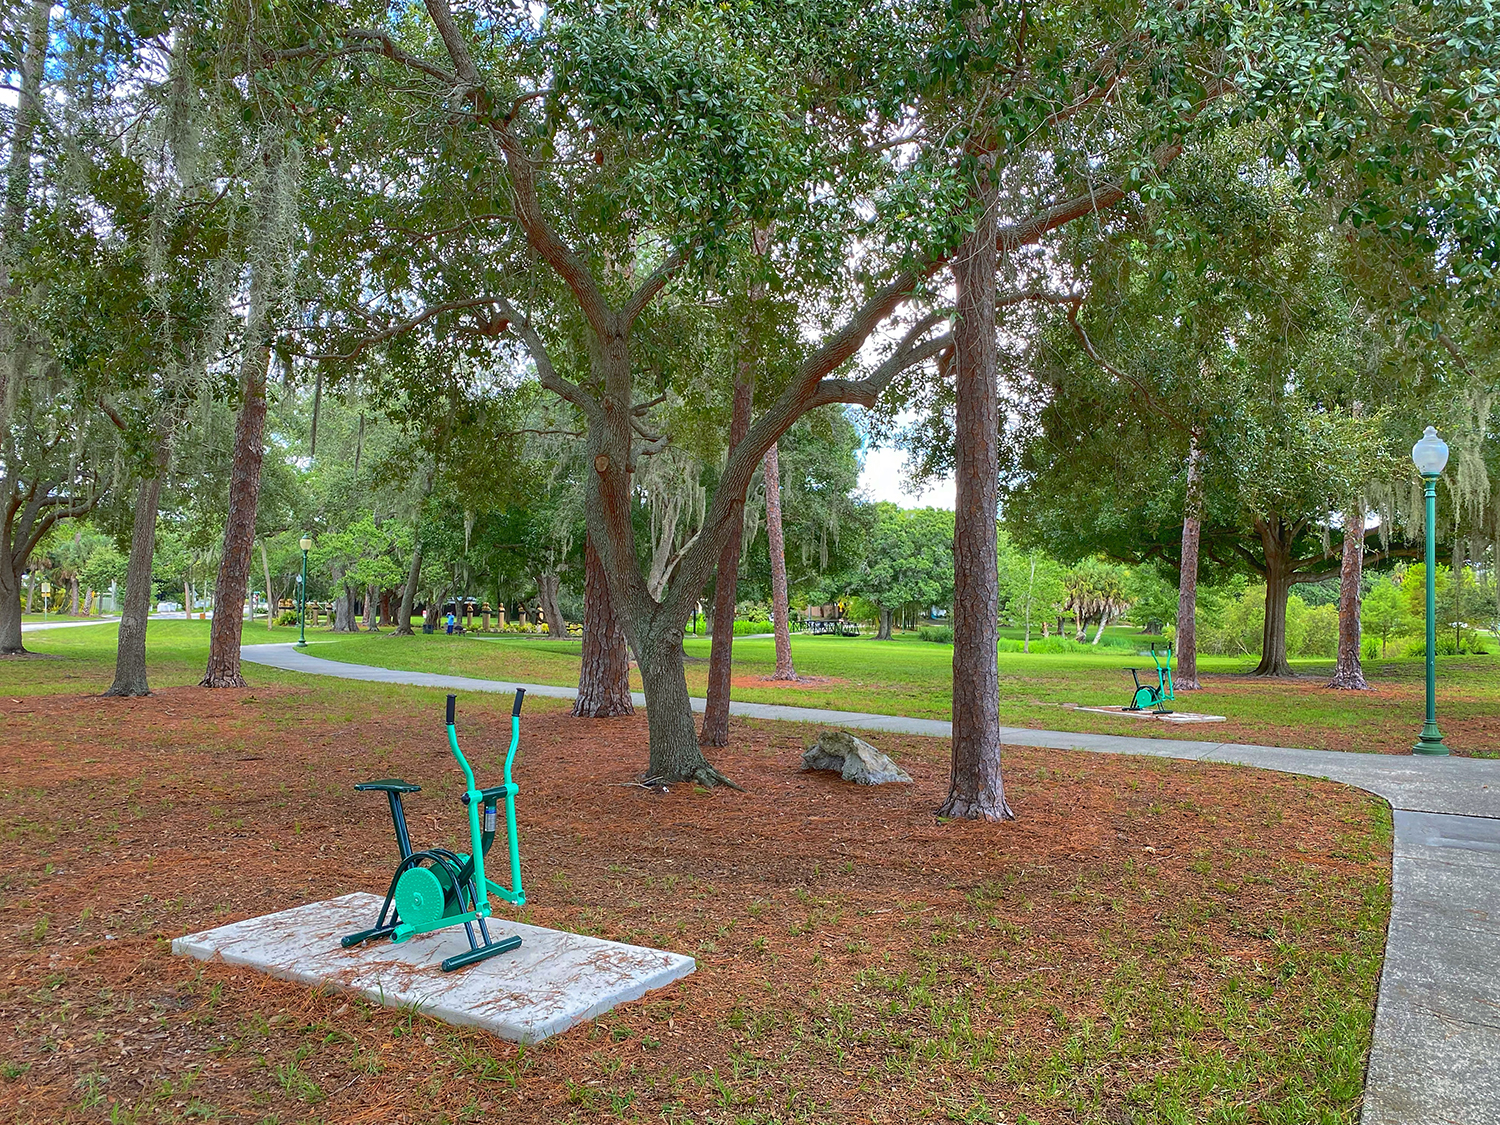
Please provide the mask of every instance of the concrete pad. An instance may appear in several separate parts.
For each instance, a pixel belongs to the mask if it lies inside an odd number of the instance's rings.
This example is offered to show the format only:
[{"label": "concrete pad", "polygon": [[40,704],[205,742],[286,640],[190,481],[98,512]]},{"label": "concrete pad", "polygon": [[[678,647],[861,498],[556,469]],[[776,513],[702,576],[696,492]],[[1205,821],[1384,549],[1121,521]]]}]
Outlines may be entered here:
[{"label": "concrete pad", "polygon": [[1132,710],[1120,705],[1084,706],[1079,705],[1073,710],[1125,716],[1123,717],[1151,719],[1176,723],[1212,723],[1225,722],[1227,717],[1216,715],[1192,712],[1172,711],[1162,713],[1150,709],[1140,710]]},{"label": "concrete pad", "polygon": [[696,965],[692,957],[494,918],[489,922],[492,937],[518,933],[524,940],[519,948],[448,974],[439,969],[442,959],[469,949],[462,927],[419,936],[399,945],[383,939],[348,950],[340,948],[341,936],[373,926],[382,903],[380,895],[354,893],[174,939],[172,953],[249,967],[283,979],[356,993],[390,1008],[415,1007],[420,1013],[457,1025],[477,1026],[508,1040],[531,1044],[559,1033],[694,972]]}]

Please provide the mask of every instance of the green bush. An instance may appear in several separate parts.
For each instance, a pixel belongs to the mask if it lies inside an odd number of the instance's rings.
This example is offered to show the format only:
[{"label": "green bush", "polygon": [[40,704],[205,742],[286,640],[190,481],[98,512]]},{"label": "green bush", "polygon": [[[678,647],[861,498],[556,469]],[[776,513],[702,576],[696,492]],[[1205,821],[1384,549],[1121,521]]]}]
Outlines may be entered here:
[{"label": "green bush", "polygon": [[954,639],[954,629],[950,626],[945,625],[941,626],[921,626],[918,630],[918,634],[921,640],[941,644],[952,644]]},{"label": "green bush", "polygon": [[284,610],[276,618],[274,623],[278,626],[289,626],[296,625],[298,621],[298,615],[296,611],[292,610]]},{"label": "green bush", "polygon": [[772,622],[768,619],[753,619],[751,620],[735,620],[734,625],[734,635],[737,636],[769,633],[773,631]]},{"label": "green bush", "polygon": [[[1096,647],[1091,641],[1080,642],[1071,637],[1063,636],[1039,637],[1033,634],[1029,651],[1033,654],[1050,654],[1071,653],[1075,654],[1096,653],[1106,650],[1135,652],[1141,649],[1140,642],[1130,637],[1104,636]],[[999,651],[1013,653],[1025,652],[1023,639],[1002,638],[999,643]]]}]

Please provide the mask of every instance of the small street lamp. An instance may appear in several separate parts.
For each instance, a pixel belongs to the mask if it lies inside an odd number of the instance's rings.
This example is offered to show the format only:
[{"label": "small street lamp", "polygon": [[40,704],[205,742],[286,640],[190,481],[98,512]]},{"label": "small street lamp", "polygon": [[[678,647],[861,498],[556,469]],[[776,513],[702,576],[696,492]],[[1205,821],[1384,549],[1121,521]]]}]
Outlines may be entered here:
[{"label": "small street lamp", "polygon": [[302,554],[302,571],[299,577],[299,599],[300,607],[299,637],[298,646],[306,647],[305,632],[307,567],[308,553],[312,545],[312,541],[308,536],[304,536],[300,539],[299,544]]},{"label": "small street lamp", "polygon": [[50,582],[44,579],[40,584],[39,590],[43,598],[43,620],[45,621],[47,617],[48,607],[48,601],[52,588]]},{"label": "small street lamp", "polygon": [[1443,741],[1436,721],[1435,684],[1436,611],[1435,604],[1435,568],[1436,483],[1448,460],[1449,448],[1437,435],[1434,427],[1428,425],[1423,436],[1412,448],[1413,461],[1424,482],[1425,508],[1426,658],[1426,718],[1420,735],[1412,750],[1415,754],[1444,756],[1451,752]]}]

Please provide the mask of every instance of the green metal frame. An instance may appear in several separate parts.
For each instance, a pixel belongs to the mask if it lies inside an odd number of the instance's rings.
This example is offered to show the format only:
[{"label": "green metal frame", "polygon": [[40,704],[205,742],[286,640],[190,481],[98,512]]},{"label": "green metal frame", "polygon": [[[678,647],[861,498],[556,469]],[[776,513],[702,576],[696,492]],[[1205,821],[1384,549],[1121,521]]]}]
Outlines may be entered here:
[{"label": "green metal frame", "polygon": [[[361,783],[355,788],[386,791],[401,858],[374,927],[342,938],[345,949],[376,937],[388,936],[399,943],[421,934],[463,924],[471,949],[441,962],[446,972],[520,946],[520,936],[492,939],[485,919],[492,917],[491,894],[519,907],[526,902],[521,873],[515,803],[519,790],[512,777],[513,761],[519,746],[519,716],[525,692],[518,688],[512,710],[512,737],[504,764],[503,785],[480,790],[471,767],[458,743],[454,721],[456,698],[448,695],[446,731],[450,750],[465,777],[466,788],[461,798],[468,810],[471,850],[467,856],[440,848],[411,851],[400,796],[419,789],[398,779]],[[486,875],[485,858],[495,836],[496,803],[504,796],[511,885],[505,888]],[[441,896],[441,907],[423,903],[420,917],[402,918],[402,911],[427,895]],[[474,926],[477,922],[480,938],[476,939]]]},{"label": "green metal frame", "polygon": [[1161,663],[1153,642],[1150,646],[1150,654],[1156,667],[1157,685],[1142,684],[1139,679],[1139,669],[1134,668],[1126,669],[1133,675],[1134,687],[1130,701],[1124,710],[1138,712],[1152,707],[1157,714],[1172,714],[1171,710],[1165,707],[1165,702],[1175,700],[1171,668],[1172,644],[1167,645],[1165,666]]},{"label": "green metal frame", "polygon": [[1438,474],[1424,474],[1425,512],[1425,566],[1426,634],[1425,656],[1426,708],[1425,721],[1418,739],[1413,748],[1413,753],[1421,755],[1445,756],[1450,754],[1436,722],[1435,679],[1436,631],[1435,584],[1436,556],[1436,486]]}]

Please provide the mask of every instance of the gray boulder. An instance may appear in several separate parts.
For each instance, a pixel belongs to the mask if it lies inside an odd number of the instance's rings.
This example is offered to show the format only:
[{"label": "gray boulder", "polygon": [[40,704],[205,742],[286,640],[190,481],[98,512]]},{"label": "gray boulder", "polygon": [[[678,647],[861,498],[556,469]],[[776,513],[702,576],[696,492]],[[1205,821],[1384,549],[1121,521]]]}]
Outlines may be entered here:
[{"label": "gray boulder", "polygon": [[886,755],[875,747],[845,731],[826,731],[803,753],[803,768],[807,770],[829,770],[839,772],[844,780],[866,785],[875,785],[895,782],[910,783],[912,779]]}]

